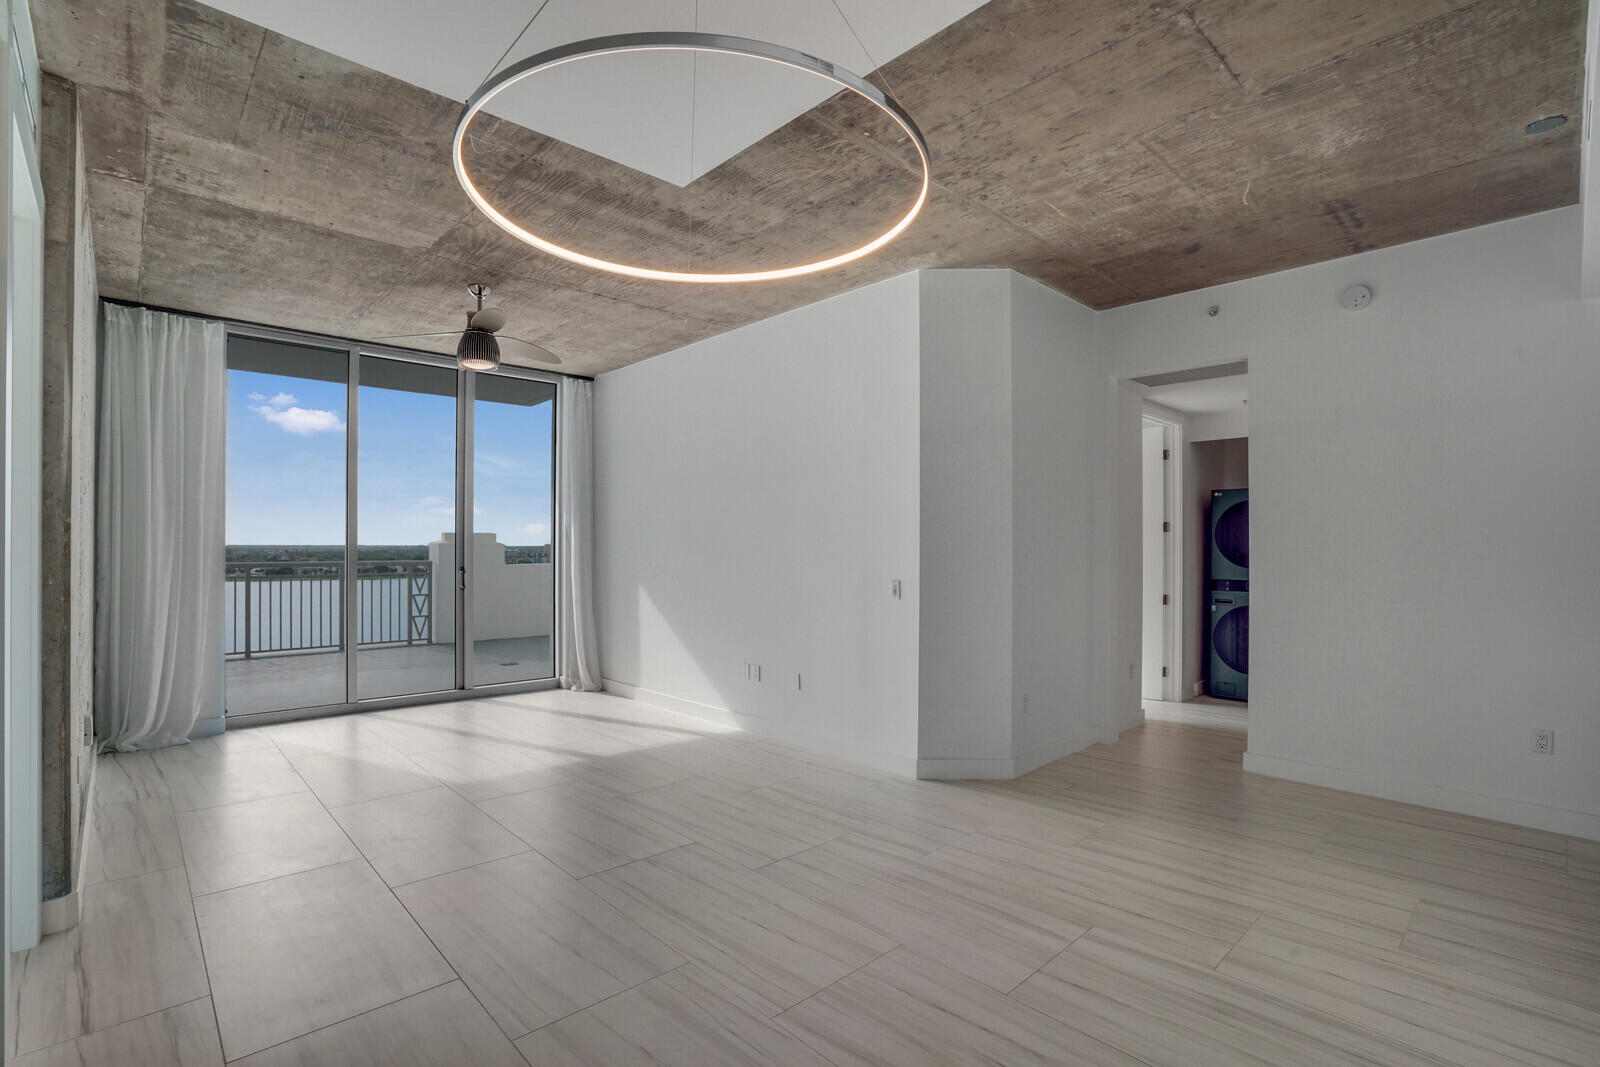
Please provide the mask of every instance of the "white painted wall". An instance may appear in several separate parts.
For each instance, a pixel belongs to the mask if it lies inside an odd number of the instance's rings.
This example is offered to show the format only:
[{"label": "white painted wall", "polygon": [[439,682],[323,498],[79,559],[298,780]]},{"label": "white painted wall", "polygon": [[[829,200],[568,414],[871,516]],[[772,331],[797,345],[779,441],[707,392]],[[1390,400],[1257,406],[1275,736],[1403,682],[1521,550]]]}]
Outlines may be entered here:
[{"label": "white painted wall", "polygon": [[[472,634],[473,641],[552,635],[553,631],[554,597],[553,565],[540,563],[505,563],[505,546],[493,532],[474,532],[472,560],[473,585]],[[443,533],[440,540],[429,543],[429,553],[433,577],[433,640],[441,644],[455,641],[454,611],[455,603],[450,579],[456,572],[454,533]]]},{"label": "white painted wall", "polygon": [[[1600,574],[1593,551],[1600,501],[1600,461],[1600,304],[1577,299],[1583,208],[1572,208],[1099,314],[1005,272],[923,272],[860,290],[602,377],[598,390],[601,623],[609,680],[796,740],[928,774],[1013,772],[1138,724],[1139,561],[1140,391],[1127,378],[1248,359],[1251,367],[1252,606],[1256,611],[1250,769],[1600,838],[1600,700],[1590,663],[1600,642]],[[1338,292],[1360,280],[1378,299],[1360,314],[1339,307]],[[1555,755],[1533,756],[1528,740],[1535,726],[1556,730]],[[890,578],[906,579],[904,602],[886,597]],[[763,683],[745,681],[744,663],[763,663]]]},{"label": "white painted wall", "polygon": [[[1136,680],[1116,673],[1098,643],[1104,618],[1117,617],[1109,599],[1137,586],[1141,566],[1139,544],[1107,524],[1116,520],[1109,433],[1112,425],[1105,397],[1110,381],[1098,341],[1095,312],[1013,271],[1005,273],[1011,294],[1014,507],[1013,560],[1014,772],[1020,774],[1092,743],[1113,737],[1139,714]],[[1121,587],[1100,581],[1106,575],[1132,576],[1132,583]],[[1109,687],[1113,695],[1108,705],[1103,692]]]},{"label": "white painted wall", "polygon": [[1004,776],[1012,768],[1013,672],[1013,373],[1009,274],[1005,270],[920,271],[921,397],[921,603],[919,752],[921,772],[949,776]]},{"label": "white painted wall", "polygon": [[[1600,303],[1578,300],[1573,266],[1580,261],[1584,209],[1573,207],[1104,313],[1101,326],[1119,377],[1250,360],[1253,660],[1249,769],[1600,838],[1600,691],[1592,665],[1600,640],[1600,570],[1594,554],[1600,515]],[[1371,284],[1377,299],[1362,313],[1345,312],[1336,299],[1345,285]],[[1556,730],[1555,755],[1532,755],[1529,736],[1536,726]]]},{"label": "white painted wall", "polygon": [[[1115,572],[1121,547],[1096,526],[1114,509],[1106,403],[1108,382],[1090,309],[1011,271],[942,270],[921,273],[922,387],[922,589],[918,774],[932,778],[1011,777],[1115,733],[1104,699],[1109,680],[1096,616],[1121,588],[1100,583],[1102,573]],[[1137,548],[1125,553],[1137,576]]]},{"label": "white painted wall", "polygon": [[0,415],[0,456],[3,460],[3,539],[3,573],[0,577],[0,706],[3,710],[4,810],[5,949],[13,952],[36,945],[40,934],[41,870],[41,483],[43,206],[31,114],[22,108],[8,41],[7,66],[0,98],[0,115],[7,115],[3,164],[7,218],[5,225],[4,313],[0,331],[6,349],[4,403]]},{"label": "white painted wall", "polygon": [[[1116,512],[1106,372],[1089,309],[1006,270],[921,272],[851,293],[601,377],[597,389],[598,564],[601,642],[608,685],[685,710],[923,777],[1009,777],[1124,729],[1138,712],[1135,680],[1112,684],[1099,622],[1139,554],[1105,516]],[[888,596],[895,578],[904,581],[905,600]],[[745,676],[748,662],[763,666],[760,682]]]},{"label": "white painted wall", "polygon": [[1581,297],[1592,300],[1600,297],[1600,141],[1595,134],[1596,115],[1600,110],[1600,3],[1589,3],[1586,37],[1586,68],[1588,75],[1584,98],[1581,161],[1580,198],[1583,210],[1583,238],[1579,247],[1580,262],[1579,281]]},{"label": "white painted wall", "polygon": [[[917,754],[917,659],[919,604],[919,459],[918,278],[913,273],[832,298],[603,376],[596,383],[597,594],[601,651],[607,685],[696,713],[728,719],[788,741],[911,774]],[[746,679],[746,662],[762,664],[761,682]],[[889,596],[893,579],[903,581],[904,599]]]},{"label": "white painted wall", "polygon": [[1241,406],[1238,410],[1198,413],[1191,416],[1189,438],[1192,442],[1243,438],[1249,435],[1248,407]]}]

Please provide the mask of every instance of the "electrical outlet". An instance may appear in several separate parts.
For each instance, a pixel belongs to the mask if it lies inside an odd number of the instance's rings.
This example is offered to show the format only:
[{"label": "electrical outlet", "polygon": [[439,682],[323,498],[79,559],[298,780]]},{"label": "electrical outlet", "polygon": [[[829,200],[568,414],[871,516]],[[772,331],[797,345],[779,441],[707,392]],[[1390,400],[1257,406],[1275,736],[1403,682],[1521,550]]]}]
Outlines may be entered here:
[{"label": "electrical outlet", "polygon": [[891,581],[891,596],[895,599],[902,599],[903,592],[902,581],[897,579]]},{"label": "electrical outlet", "polygon": [[802,674],[797,672],[796,677],[796,685],[797,691],[803,691],[803,685]]},{"label": "electrical outlet", "polygon": [[757,664],[753,664],[753,680],[759,683],[761,681],[762,673],[761,665]]},{"label": "electrical outlet", "polygon": [[1554,730],[1538,729],[1532,734],[1531,751],[1537,754],[1546,755],[1553,755],[1554,741]]}]

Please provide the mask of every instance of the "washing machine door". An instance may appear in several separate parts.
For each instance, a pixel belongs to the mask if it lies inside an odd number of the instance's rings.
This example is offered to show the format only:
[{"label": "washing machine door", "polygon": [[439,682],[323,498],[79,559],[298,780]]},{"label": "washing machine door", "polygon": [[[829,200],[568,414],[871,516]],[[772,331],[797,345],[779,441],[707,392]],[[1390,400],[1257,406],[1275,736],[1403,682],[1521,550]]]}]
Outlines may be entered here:
[{"label": "washing machine door", "polygon": [[1219,612],[1213,623],[1211,642],[1214,653],[1224,666],[1242,675],[1249,675],[1249,608],[1247,604]]},{"label": "washing machine door", "polygon": [[1237,567],[1248,570],[1249,564],[1249,504],[1247,499],[1226,507],[1222,514],[1216,519],[1214,530],[1214,541],[1216,549],[1223,558]]}]

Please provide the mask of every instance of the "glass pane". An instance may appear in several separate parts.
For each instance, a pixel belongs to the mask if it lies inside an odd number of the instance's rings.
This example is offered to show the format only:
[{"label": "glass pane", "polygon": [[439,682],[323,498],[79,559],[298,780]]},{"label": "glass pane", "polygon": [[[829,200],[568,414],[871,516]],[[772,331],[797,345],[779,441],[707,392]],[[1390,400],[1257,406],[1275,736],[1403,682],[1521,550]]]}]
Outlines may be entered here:
[{"label": "glass pane", "polygon": [[341,608],[345,547],[347,352],[231,336],[228,343],[227,456],[225,591],[226,706],[232,715],[343,703],[346,698],[346,667]]},{"label": "glass pane", "polygon": [[553,562],[553,469],[555,386],[548,383],[494,375],[477,375],[473,420],[473,521],[472,676],[474,686],[548,678],[553,675],[554,589]]},{"label": "glass pane", "polygon": [[357,699],[449,690],[456,686],[453,621],[457,373],[450,368],[363,356],[360,365],[359,416],[357,590],[358,620]]}]

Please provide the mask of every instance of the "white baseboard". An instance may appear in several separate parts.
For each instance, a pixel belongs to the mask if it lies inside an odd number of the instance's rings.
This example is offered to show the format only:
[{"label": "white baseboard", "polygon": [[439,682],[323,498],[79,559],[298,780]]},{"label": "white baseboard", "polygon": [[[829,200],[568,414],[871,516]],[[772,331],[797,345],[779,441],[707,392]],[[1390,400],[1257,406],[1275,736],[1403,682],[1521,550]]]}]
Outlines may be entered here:
[{"label": "white baseboard", "polygon": [[76,886],[73,890],[59,897],[44,901],[40,904],[40,935],[45,936],[66,931],[77,925],[80,917],[80,888]]},{"label": "white baseboard", "polygon": [[635,700],[698,719],[741,730],[751,729],[744,722],[748,717],[717,706],[694,701],[603,677],[602,686],[604,691],[626,699]]},{"label": "white baseboard", "polygon": [[1018,776],[1016,769],[1017,763],[1014,758],[955,758],[951,759],[917,759],[916,764],[916,778],[926,780],[1009,780]]},{"label": "white baseboard", "polygon": [[1240,729],[1247,729],[1248,713],[1244,707],[1235,708],[1219,706],[1214,704],[1180,703],[1147,700],[1143,702],[1145,720],[1182,723]]},{"label": "white baseboard", "polygon": [[940,759],[918,759],[917,764],[917,777],[926,780],[1005,780],[1014,779],[1092,745],[1095,741],[1075,738],[1066,738],[1038,746],[1021,755],[1010,758]]},{"label": "white baseboard", "polygon": [[225,732],[226,724],[225,714],[220,713],[216,715],[198,720],[189,733],[189,740],[197,740],[207,737],[219,735]]},{"label": "white baseboard", "polygon": [[1244,769],[1249,772],[1426,807],[1592,840],[1600,840],[1600,814],[1569,810],[1417,782],[1399,782],[1347,770],[1247,752],[1244,756]]},{"label": "white baseboard", "polygon": [[606,692],[623,698],[632,699],[704,721],[740,730],[758,737],[898,776],[910,778],[918,776],[918,762],[912,757],[866,747],[822,734],[798,730],[761,718],[604,677],[602,686]]},{"label": "white baseboard", "polygon": [[87,843],[96,809],[95,794],[99,756],[91,756],[87,761],[89,780],[83,793],[82,810],[77,834],[73,844],[72,889],[62,896],[41,902],[40,931],[42,936],[65,931],[77,925],[81,915],[81,891],[83,883]]}]

